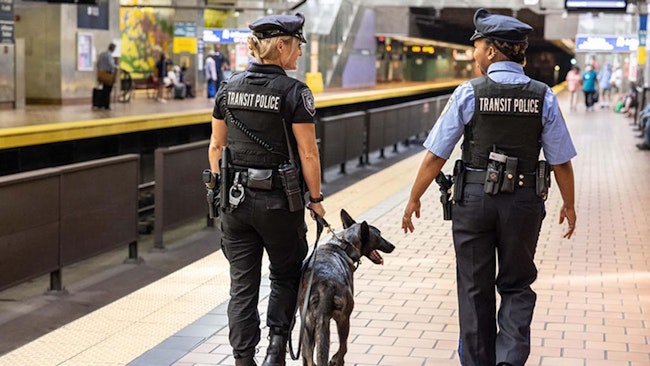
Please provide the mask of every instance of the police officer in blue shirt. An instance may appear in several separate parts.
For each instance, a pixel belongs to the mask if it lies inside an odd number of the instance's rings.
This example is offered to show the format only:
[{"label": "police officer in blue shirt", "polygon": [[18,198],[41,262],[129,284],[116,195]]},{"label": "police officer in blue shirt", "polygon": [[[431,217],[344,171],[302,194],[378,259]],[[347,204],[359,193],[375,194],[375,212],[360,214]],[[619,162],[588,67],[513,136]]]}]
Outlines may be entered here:
[{"label": "police officer in blue shirt", "polygon": [[[536,296],[531,286],[537,275],[534,257],[542,221],[545,216],[545,191],[551,182],[544,178],[545,162],[538,162],[540,148],[552,169],[563,200],[559,222],[568,221],[568,228],[563,236],[570,239],[574,231],[576,220],[574,204],[574,180],[571,160],[576,154],[556,97],[549,87],[526,76],[523,69],[528,33],[533,30],[530,26],[512,17],[494,14],[480,8],[474,15],[475,34],[469,39],[474,42],[474,59],[483,76],[461,84],[454,92],[424,144],[428,149],[416,177],[402,220],[404,232],[415,230],[411,215],[420,216],[420,198],[439,173],[463,134],[462,160],[457,161],[455,167],[454,203],[452,207],[452,226],[457,265],[460,337],[458,350],[462,366],[523,366],[530,353],[530,328]],[[497,314],[495,288],[502,298]],[[542,176],[540,184],[536,178],[538,172]]]},{"label": "police officer in blue shirt", "polygon": [[208,152],[211,171],[221,173],[221,179],[229,188],[221,191],[222,210],[221,214],[222,250],[230,265],[230,301],[228,307],[229,335],[236,366],[254,366],[256,347],[260,340],[260,319],[258,308],[262,259],[265,250],[270,260],[270,292],[267,312],[267,324],[270,331],[269,344],[263,366],[285,366],[286,346],[290,328],[295,313],[302,263],[308,250],[304,217],[305,209],[301,187],[306,185],[310,208],[321,217],[325,216],[320,189],[320,161],[315,136],[315,108],[313,95],[307,85],[286,75],[285,70],[296,70],[298,57],[302,55],[301,44],[306,42],[302,30],[305,19],[301,14],[268,16],[250,23],[252,34],[248,40],[249,54],[256,59],[245,72],[235,75],[221,84],[216,98],[212,121],[212,133]]}]

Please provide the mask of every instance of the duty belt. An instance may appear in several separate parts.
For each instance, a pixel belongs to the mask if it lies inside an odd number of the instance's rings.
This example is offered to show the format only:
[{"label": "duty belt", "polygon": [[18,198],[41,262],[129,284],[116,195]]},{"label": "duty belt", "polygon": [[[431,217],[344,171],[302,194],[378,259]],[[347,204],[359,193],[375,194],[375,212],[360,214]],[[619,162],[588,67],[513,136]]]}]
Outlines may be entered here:
[{"label": "duty belt", "polygon": [[[254,189],[260,189],[250,185],[251,181],[249,178],[249,172],[248,168],[236,167],[232,170],[239,173],[242,180],[242,185],[249,188]],[[283,189],[283,185],[282,180],[276,169],[272,169],[273,172],[270,178],[272,184],[272,189]]]},{"label": "duty belt", "polygon": [[[533,188],[536,186],[535,173],[517,173],[517,175],[512,177],[512,179],[515,179],[515,186],[525,188]],[[471,183],[476,184],[484,184],[486,179],[486,171],[484,170],[475,171],[471,170],[466,170],[464,180],[465,184]],[[508,177],[504,177],[504,179],[508,179]]]}]

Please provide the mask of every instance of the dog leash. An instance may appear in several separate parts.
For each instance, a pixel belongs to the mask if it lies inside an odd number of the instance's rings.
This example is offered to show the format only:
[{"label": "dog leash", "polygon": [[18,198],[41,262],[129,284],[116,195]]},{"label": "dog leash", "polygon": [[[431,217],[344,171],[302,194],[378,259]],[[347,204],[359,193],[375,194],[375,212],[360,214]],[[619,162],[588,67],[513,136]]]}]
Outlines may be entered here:
[{"label": "dog leash", "polygon": [[[331,227],[324,218],[319,215],[312,209],[308,206],[306,206],[307,209],[313,212],[317,225],[317,229],[316,238],[312,252],[305,264],[305,269],[311,261],[312,268],[307,285],[302,309],[300,314],[301,320],[302,318],[299,335],[297,352],[294,353],[291,334],[295,325],[296,317],[295,313],[290,327],[289,338],[289,351],[292,360],[298,360],[300,357],[302,342],[305,326],[304,318],[307,310],[314,273],[313,266],[316,256],[316,249],[324,227],[327,227],[330,232],[339,240],[340,240]],[[304,271],[303,270],[300,280],[300,286],[298,290],[298,295],[299,297],[302,290]],[[296,311],[298,310],[298,306],[296,306]]]}]

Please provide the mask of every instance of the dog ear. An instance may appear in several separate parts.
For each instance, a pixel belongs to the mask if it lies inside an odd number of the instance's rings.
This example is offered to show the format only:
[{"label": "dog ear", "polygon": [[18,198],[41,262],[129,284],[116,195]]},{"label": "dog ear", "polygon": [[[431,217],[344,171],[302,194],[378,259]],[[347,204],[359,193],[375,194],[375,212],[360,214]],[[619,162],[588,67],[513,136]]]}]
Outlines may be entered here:
[{"label": "dog ear", "polygon": [[366,221],[363,221],[360,226],[360,237],[362,245],[361,248],[365,247],[368,244],[370,235],[369,232],[369,227]]},{"label": "dog ear", "polygon": [[343,226],[344,229],[346,229],[356,223],[354,219],[343,209],[341,209],[341,214],[340,212],[341,219]]}]

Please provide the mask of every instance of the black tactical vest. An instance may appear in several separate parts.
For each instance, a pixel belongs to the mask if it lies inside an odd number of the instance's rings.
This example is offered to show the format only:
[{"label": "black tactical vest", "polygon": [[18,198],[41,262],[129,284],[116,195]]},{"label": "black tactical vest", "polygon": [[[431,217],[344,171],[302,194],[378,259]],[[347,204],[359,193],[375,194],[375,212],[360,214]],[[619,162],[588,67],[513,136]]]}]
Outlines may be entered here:
[{"label": "black tactical vest", "polygon": [[475,95],[475,110],[472,120],[465,126],[462,159],[466,165],[472,168],[483,169],[487,167],[489,153],[496,147],[496,150],[508,156],[518,158],[518,165],[517,172],[522,173],[530,173],[535,172],[541,146],[542,118],[543,104],[547,86],[540,82],[533,80],[526,84],[499,84],[486,77],[471,80]]},{"label": "black tactical vest", "polygon": [[245,125],[248,130],[271,147],[273,152],[269,151],[253,140],[232,123],[224,112],[228,133],[228,144],[231,154],[232,164],[245,167],[264,168],[277,168],[280,164],[289,160],[289,156],[283,123],[287,123],[287,129],[294,153],[294,158],[298,159],[296,144],[291,127],[289,116],[283,109],[286,92],[292,88],[298,81],[281,74],[253,73],[249,71],[231,77],[226,86],[224,102],[232,114]]}]

